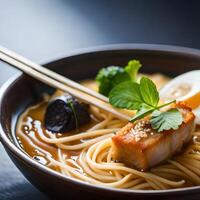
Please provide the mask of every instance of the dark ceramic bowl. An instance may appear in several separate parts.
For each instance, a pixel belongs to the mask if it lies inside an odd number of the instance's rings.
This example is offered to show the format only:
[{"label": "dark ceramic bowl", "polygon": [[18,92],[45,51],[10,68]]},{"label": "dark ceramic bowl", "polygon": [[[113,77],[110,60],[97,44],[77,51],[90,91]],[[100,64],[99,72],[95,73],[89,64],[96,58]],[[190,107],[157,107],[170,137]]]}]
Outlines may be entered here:
[{"label": "dark ceramic bowl", "polygon": [[[116,189],[92,185],[87,183],[64,176],[40,164],[28,156],[18,145],[15,138],[15,131],[16,121],[20,113],[31,104],[38,101],[43,92],[53,92],[53,89],[35,80],[24,74],[20,73],[10,78],[3,86],[0,90],[0,139],[6,151],[15,164],[29,181],[39,189],[47,194],[53,196],[57,199],[69,197],[81,197],[81,199],[105,199],[109,198],[120,199],[142,199],[147,198],[162,199],[169,198],[182,199],[187,197],[200,198],[200,186],[180,189],[156,191],[143,191],[123,189]],[[175,76],[184,72],[200,68],[200,51],[188,48],[154,45],[127,44],[123,45],[113,45],[84,50],[72,55],[66,56],[63,58],[44,65],[74,80],[79,80],[94,77],[98,70],[104,66],[113,65],[118,65],[123,66],[132,58],[139,59],[143,65],[142,71],[149,73],[160,72],[170,76]]]}]

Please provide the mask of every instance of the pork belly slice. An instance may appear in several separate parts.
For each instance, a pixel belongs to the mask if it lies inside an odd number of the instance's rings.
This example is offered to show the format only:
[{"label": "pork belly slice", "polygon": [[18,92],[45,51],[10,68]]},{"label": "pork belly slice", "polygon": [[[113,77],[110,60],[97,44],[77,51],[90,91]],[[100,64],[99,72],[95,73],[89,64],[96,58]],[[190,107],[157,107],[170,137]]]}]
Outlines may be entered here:
[{"label": "pork belly slice", "polygon": [[124,127],[118,131],[116,135],[112,137],[112,149],[113,159],[122,162],[128,166],[135,168],[142,171],[145,171],[154,166],[169,158],[182,149],[183,145],[187,143],[191,138],[191,133],[194,129],[194,114],[187,108],[183,106],[181,108],[179,105],[179,109],[183,117],[183,122],[177,130],[170,130],[166,131],[158,132],[152,129],[148,119],[141,120],[135,123],[129,123]]}]

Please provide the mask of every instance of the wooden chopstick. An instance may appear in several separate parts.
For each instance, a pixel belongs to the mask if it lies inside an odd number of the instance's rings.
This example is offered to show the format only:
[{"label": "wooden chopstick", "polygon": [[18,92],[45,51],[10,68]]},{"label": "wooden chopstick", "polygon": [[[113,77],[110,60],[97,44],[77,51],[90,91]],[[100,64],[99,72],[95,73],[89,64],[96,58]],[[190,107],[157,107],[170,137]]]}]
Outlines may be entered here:
[{"label": "wooden chopstick", "polygon": [[108,98],[103,95],[80,84],[61,75],[48,69],[48,68],[43,67],[20,55],[12,51],[0,46],[0,52],[26,65],[33,69],[42,73],[52,78],[69,86],[76,89],[86,93],[99,99],[103,101],[108,102]]},{"label": "wooden chopstick", "polygon": [[99,108],[111,113],[116,116],[124,120],[128,120],[130,117],[130,113],[123,110],[114,108],[109,104],[107,103],[108,99],[102,95],[87,88],[78,83],[77,83],[58,74],[52,71],[34,63],[23,57],[11,51],[4,48],[0,47],[0,59],[8,63],[21,70],[27,74],[43,82],[52,87],[57,88],[65,92],[67,92],[76,97],[87,103],[89,103]]}]

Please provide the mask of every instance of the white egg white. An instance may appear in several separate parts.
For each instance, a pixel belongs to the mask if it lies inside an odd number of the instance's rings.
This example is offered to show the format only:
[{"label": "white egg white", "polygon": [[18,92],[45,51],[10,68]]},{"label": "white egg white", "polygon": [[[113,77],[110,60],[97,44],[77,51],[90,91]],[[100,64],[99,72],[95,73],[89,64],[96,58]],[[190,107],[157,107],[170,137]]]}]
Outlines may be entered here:
[{"label": "white egg white", "polygon": [[[187,99],[190,97],[191,97],[199,92],[200,92],[200,70],[195,70],[183,74],[176,77],[170,81],[159,91],[161,100],[165,102],[167,101],[174,100],[182,101]],[[195,121],[197,123],[195,124],[200,124],[200,106],[195,109],[193,111],[196,117]],[[199,104],[200,105],[200,101]]]}]

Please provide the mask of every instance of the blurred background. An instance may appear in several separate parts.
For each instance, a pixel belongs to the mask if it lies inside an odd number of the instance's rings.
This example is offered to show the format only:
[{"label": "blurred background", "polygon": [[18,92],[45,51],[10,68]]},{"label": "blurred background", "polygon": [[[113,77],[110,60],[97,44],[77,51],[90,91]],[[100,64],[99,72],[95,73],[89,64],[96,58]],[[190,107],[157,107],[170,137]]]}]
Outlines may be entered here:
[{"label": "blurred background", "polygon": [[[0,45],[7,47],[39,63],[44,63],[61,57],[77,49],[100,45],[120,43],[139,43],[166,44],[183,46],[195,48],[200,48],[200,1],[196,0],[187,1],[182,0],[94,0],[0,0]],[[0,200],[36,199],[41,200],[46,200],[47,198],[32,186],[31,186],[14,166],[5,153],[2,146],[0,144]],[[9,77],[18,72],[18,71],[0,61],[0,85],[6,81]]]}]

